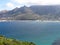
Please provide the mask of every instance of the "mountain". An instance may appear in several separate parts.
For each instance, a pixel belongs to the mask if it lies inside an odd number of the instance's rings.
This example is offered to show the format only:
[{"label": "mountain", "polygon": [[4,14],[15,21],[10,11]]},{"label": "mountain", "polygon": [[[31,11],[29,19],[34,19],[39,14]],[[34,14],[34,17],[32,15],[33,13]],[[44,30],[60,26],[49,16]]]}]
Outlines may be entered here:
[{"label": "mountain", "polygon": [[[44,19],[48,20],[60,20],[60,5],[47,5],[43,6],[45,5],[40,6],[42,5],[38,5],[36,6],[32,6],[30,7],[32,10],[33,11],[37,14],[39,14],[41,17],[42,15],[43,21]],[[47,18],[48,19],[46,19],[46,18]]]},{"label": "mountain", "polygon": [[40,16],[39,15],[34,13],[29,7],[23,6],[25,7],[17,8],[16,8],[5,13],[1,13],[0,15],[2,20],[3,19],[14,20],[34,20],[39,18]]},{"label": "mountain", "polygon": [[19,10],[20,14],[19,13],[16,17],[15,15],[15,19],[20,20],[18,19],[24,20],[28,20],[26,19],[30,20],[34,20],[39,18],[40,16],[39,15],[34,13],[29,7],[23,6],[25,7],[21,7]]},{"label": "mountain", "polygon": [[45,15],[52,14],[56,14],[60,12],[60,5],[46,5],[44,6],[45,5],[41,6],[36,5],[38,6],[31,6],[30,8],[35,12],[40,15]]},{"label": "mountain", "polygon": [[28,7],[24,6],[20,8],[15,7],[17,8],[14,9],[9,11],[4,10],[6,11],[0,11],[0,19],[3,20],[1,19],[12,20],[60,20],[60,5],[35,5]]}]

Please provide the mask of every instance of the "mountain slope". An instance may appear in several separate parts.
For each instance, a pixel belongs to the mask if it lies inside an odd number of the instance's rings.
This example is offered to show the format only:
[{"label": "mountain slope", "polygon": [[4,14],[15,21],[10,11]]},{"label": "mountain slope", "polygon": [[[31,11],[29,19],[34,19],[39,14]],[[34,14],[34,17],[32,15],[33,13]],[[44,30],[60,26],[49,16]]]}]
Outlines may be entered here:
[{"label": "mountain slope", "polygon": [[25,7],[18,8],[12,9],[14,10],[9,11],[6,13],[2,13],[1,16],[2,14],[2,19],[6,19],[19,20],[28,20],[26,19],[30,20],[34,20],[39,18],[40,16],[39,15],[34,13],[29,7],[23,6]]},{"label": "mountain slope", "polygon": [[[30,7],[32,11],[36,12],[34,13],[41,15],[39,16],[43,16],[41,17],[46,19],[47,17],[47,20],[60,20],[60,5],[44,5],[46,6],[42,5],[44,6],[37,5],[39,6],[34,5],[36,6],[32,6]],[[44,20],[44,19],[43,18],[43,20]]]},{"label": "mountain slope", "polygon": [[9,11],[1,11],[0,14],[0,19],[3,20],[3,19],[8,20],[38,20],[36,19],[43,20],[60,20],[60,5],[34,5],[36,6],[32,6],[28,7],[24,6],[20,8],[15,7],[17,8],[14,9]]},{"label": "mountain slope", "polygon": [[60,5],[44,5],[46,6],[42,5],[44,6],[36,5],[34,6],[29,7],[33,10],[31,11],[33,11],[38,14],[43,15],[54,14],[60,13]]}]

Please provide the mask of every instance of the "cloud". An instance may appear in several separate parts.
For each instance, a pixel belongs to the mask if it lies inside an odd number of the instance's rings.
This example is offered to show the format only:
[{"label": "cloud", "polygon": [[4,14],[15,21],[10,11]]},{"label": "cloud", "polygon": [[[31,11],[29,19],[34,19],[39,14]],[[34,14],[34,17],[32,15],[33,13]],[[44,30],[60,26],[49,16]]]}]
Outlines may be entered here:
[{"label": "cloud", "polygon": [[60,0],[40,0],[41,4],[44,5],[55,5],[60,4]]},{"label": "cloud", "polygon": [[34,5],[38,4],[39,0],[11,0],[11,2],[13,2],[16,6],[20,7],[18,6],[22,6],[26,5],[27,6]]},{"label": "cloud", "polygon": [[14,8],[15,7],[13,3],[9,2],[5,5],[9,8]]},{"label": "cloud", "polygon": [[60,4],[60,0],[10,0],[10,1],[6,3],[6,8],[10,9],[14,9],[16,7],[20,7],[25,5],[29,7],[29,6],[34,5],[53,5]]},{"label": "cloud", "polygon": [[7,10],[14,9],[16,7],[20,7],[26,5],[26,6],[37,5],[60,5],[60,0],[7,0],[9,1],[4,1],[4,3],[1,2],[0,6],[0,10],[5,9],[9,9]]},{"label": "cloud", "polygon": [[30,2],[27,0],[15,0],[15,2],[20,3],[20,4]]},{"label": "cloud", "polygon": [[56,4],[60,4],[60,0],[11,0],[14,2],[19,4],[28,5],[51,5]]}]

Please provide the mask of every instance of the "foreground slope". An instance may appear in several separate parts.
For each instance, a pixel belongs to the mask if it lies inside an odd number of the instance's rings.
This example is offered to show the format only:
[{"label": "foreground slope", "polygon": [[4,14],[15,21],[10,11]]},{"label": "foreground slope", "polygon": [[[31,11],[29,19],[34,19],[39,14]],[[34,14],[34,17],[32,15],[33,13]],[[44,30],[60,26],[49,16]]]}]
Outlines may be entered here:
[{"label": "foreground slope", "polygon": [[36,45],[32,42],[30,42],[24,41],[26,42],[15,40],[17,39],[12,39],[4,37],[5,36],[0,35],[0,45]]}]

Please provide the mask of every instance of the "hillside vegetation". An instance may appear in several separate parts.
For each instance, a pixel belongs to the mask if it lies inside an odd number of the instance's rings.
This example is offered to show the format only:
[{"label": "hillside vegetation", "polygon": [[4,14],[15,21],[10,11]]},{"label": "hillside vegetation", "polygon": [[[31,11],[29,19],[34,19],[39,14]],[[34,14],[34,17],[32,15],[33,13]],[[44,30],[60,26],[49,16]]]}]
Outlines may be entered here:
[{"label": "hillside vegetation", "polygon": [[0,45],[36,45],[32,42],[30,42],[24,41],[26,42],[16,40],[16,39],[7,38],[4,36],[0,35]]}]

